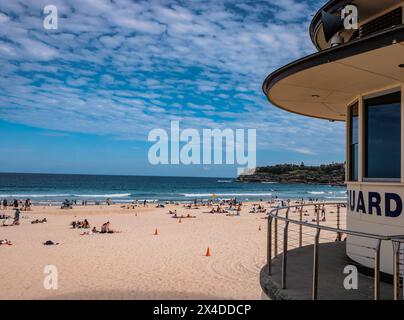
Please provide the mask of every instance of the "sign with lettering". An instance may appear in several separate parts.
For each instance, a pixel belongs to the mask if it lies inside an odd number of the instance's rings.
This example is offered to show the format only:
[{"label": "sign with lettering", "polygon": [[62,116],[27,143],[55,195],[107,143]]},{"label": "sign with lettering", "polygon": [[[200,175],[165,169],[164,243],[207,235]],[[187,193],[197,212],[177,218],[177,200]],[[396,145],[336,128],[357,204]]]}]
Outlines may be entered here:
[{"label": "sign with lettering", "polygon": [[365,214],[381,216],[392,218],[398,218],[402,213],[403,205],[401,196],[399,194],[387,192],[383,193],[370,191],[366,192],[357,190],[348,190],[348,198],[349,208],[351,212],[361,214]]}]

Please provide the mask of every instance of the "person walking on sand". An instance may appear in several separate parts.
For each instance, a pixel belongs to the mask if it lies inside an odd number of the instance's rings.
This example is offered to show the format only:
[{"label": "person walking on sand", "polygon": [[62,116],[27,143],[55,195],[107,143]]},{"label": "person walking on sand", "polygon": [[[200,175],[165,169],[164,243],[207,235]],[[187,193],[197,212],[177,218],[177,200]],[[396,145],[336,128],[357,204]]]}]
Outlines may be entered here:
[{"label": "person walking on sand", "polygon": [[17,208],[15,211],[14,220],[14,224],[17,225],[19,224],[20,216],[20,210]]}]

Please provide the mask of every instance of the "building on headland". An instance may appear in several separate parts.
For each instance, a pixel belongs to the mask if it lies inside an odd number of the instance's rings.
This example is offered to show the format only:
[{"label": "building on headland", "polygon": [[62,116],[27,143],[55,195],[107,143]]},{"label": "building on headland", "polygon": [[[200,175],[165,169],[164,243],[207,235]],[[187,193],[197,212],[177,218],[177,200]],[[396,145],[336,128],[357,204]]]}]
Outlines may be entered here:
[{"label": "building on headland", "polygon": [[[346,254],[349,260],[371,273],[376,264],[385,280],[402,266],[394,258],[392,242],[386,238],[404,234],[404,109],[403,105],[404,89],[404,0],[331,0],[320,9],[313,19],[310,26],[310,36],[318,52],[286,65],[268,76],[263,85],[263,90],[270,103],[284,110],[306,116],[333,121],[346,121],[346,156],[347,162],[346,179],[348,197],[346,229],[351,231],[346,240]],[[382,240],[369,237],[354,236],[355,232],[366,234],[385,236]],[[380,246],[379,256],[374,257],[369,252],[369,248],[376,249]],[[400,277],[393,280],[400,283]]]}]

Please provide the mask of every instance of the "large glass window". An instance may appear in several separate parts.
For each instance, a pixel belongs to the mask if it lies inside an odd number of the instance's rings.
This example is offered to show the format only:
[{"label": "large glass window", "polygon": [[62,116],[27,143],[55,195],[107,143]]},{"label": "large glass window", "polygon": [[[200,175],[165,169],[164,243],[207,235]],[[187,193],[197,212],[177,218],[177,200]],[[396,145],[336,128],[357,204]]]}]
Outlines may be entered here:
[{"label": "large glass window", "polygon": [[401,93],[399,92],[370,99],[364,101],[365,133],[365,177],[376,179],[400,179],[401,175]]},{"label": "large glass window", "polygon": [[349,151],[349,181],[358,181],[358,169],[359,147],[358,122],[358,103],[356,103],[350,107],[349,110],[350,119],[349,120],[350,127],[349,134],[350,139],[349,146],[350,144]]}]

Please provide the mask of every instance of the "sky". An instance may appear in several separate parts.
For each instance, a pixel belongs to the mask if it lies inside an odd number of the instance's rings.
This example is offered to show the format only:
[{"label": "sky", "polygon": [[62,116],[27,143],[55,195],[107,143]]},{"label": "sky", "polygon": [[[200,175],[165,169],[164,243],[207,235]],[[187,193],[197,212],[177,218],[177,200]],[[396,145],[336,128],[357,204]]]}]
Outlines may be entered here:
[{"label": "sky", "polygon": [[[283,111],[269,104],[261,89],[262,84],[267,75],[281,66],[316,51],[309,37],[308,29],[312,16],[326,1],[266,0],[200,0],[185,1],[165,0],[138,1],[128,0],[29,0],[0,0],[0,172],[70,173],[140,175],[195,176],[231,177],[236,175],[238,165],[152,165],[148,159],[148,152],[153,143],[148,140],[149,132],[159,128],[169,130],[171,121],[179,121],[181,129],[255,129],[257,134],[257,166],[281,163],[296,163],[317,164],[344,161],[344,124],[308,118]],[[42,10],[51,3],[58,9],[58,29],[46,30],[42,24],[46,16]]]}]

